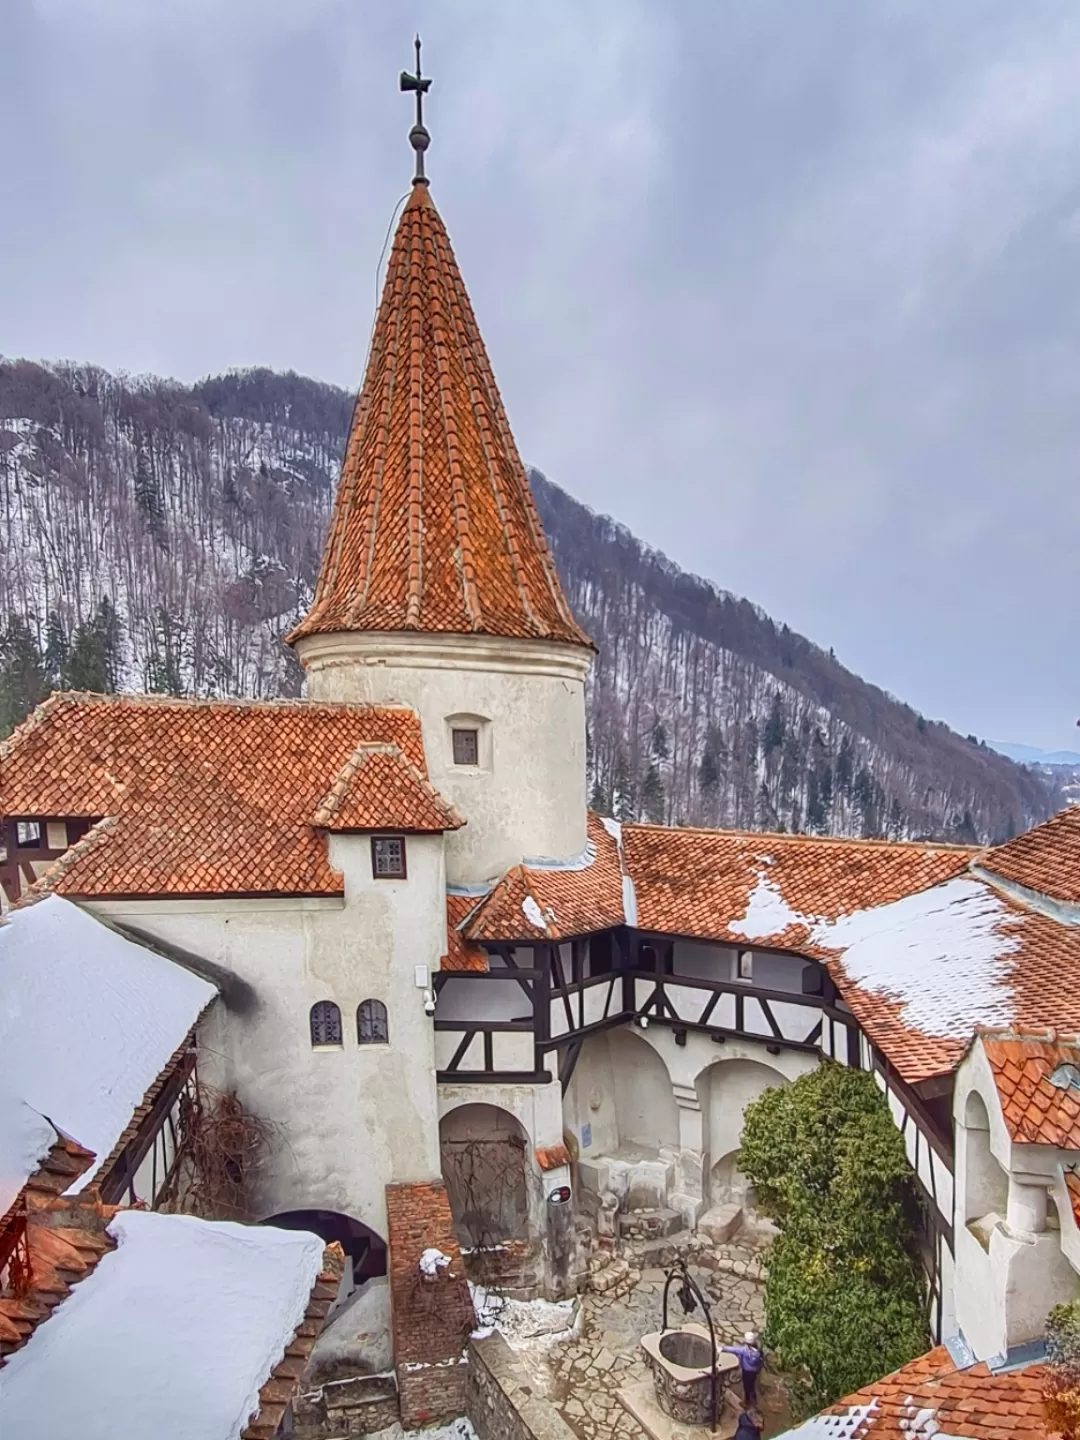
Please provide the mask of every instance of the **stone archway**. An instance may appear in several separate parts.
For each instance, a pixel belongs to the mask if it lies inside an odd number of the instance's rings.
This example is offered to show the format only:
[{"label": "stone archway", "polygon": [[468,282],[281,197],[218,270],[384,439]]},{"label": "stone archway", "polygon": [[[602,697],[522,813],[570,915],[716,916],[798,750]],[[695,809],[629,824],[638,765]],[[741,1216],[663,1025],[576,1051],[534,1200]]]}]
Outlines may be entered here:
[{"label": "stone archway", "polygon": [[310,1231],[329,1243],[340,1243],[352,1266],[351,1281],[358,1286],[370,1279],[387,1275],[387,1242],[367,1225],[343,1213],[322,1209],[299,1209],[267,1217],[259,1223],[285,1229]]},{"label": "stone archway", "polygon": [[490,1251],[527,1238],[529,1233],[529,1183],[531,1171],[528,1136],[519,1121],[508,1111],[489,1103],[468,1103],[446,1112],[440,1123],[441,1166],[457,1234],[464,1251]]}]

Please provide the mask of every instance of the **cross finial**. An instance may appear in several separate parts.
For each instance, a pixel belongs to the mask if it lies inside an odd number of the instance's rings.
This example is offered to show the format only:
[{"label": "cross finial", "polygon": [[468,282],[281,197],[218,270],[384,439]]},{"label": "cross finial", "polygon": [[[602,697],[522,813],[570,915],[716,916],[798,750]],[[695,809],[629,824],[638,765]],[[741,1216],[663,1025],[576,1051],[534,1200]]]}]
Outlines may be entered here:
[{"label": "cross finial", "polygon": [[423,122],[423,98],[430,88],[432,82],[430,78],[422,78],[421,63],[421,41],[418,34],[415,39],[416,63],[416,71],[414,75],[406,71],[400,73],[400,88],[402,92],[416,92],[416,120],[409,134],[409,139],[416,155],[416,164],[413,183],[426,185],[428,183],[424,168],[424,154],[430,143],[430,135]]}]

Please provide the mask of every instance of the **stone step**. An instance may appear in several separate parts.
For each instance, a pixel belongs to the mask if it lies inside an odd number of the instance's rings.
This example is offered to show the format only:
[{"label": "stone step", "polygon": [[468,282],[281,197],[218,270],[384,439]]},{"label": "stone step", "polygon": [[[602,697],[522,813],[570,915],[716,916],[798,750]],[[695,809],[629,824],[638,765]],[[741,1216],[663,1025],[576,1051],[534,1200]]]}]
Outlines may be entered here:
[{"label": "stone step", "polygon": [[715,1246],[729,1242],[742,1226],[744,1214],[742,1207],[734,1202],[713,1207],[700,1217],[697,1224],[698,1233],[705,1235]]},{"label": "stone step", "polygon": [[652,1240],[672,1236],[684,1228],[684,1219],[677,1211],[667,1208],[644,1209],[620,1213],[617,1222],[620,1237],[625,1240]]}]

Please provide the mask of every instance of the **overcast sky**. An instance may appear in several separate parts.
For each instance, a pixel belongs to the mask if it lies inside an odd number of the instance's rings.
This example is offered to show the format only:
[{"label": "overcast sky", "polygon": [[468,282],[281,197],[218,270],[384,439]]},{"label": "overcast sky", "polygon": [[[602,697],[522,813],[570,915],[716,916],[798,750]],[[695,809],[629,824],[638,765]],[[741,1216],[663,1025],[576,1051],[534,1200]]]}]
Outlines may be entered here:
[{"label": "overcast sky", "polygon": [[990,738],[1078,749],[1080,564],[1080,7],[1070,0],[359,0],[0,0],[0,352],[193,378],[235,366],[271,364],[356,388],[361,378],[386,227],[411,175],[410,100],[396,92],[417,26],[425,37],[432,192],[449,227],[524,457],[581,500],[614,515],[678,562],[757,602],[926,714]]}]

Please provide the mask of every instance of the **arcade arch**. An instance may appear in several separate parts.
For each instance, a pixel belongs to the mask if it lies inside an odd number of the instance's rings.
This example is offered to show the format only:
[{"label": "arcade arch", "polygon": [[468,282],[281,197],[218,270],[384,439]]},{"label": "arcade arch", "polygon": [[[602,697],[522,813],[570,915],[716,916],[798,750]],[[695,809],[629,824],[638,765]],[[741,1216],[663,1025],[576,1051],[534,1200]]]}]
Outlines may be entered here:
[{"label": "arcade arch", "polygon": [[746,1107],[768,1089],[789,1085],[789,1078],[776,1069],[759,1061],[738,1058],[717,1061],[700,1073],[696,1083],[699,1103],[702,1111],[704,1152],[703,1169],[708,1182],[710,1204],[753,1205],[753,1195],[746,1178],[738,1168],[737,1161]]},{"label": "arcade arch", "polygon": [[487,1249],[527,1237],[529,1229],[529,1183],[531,1172],[528,1137],[522,1125],[509,1111],[488,1103],[465,1103],[447,1112],[440,1121],[440,1151],[442,1172],[459,1241],[465,1249]]}]

